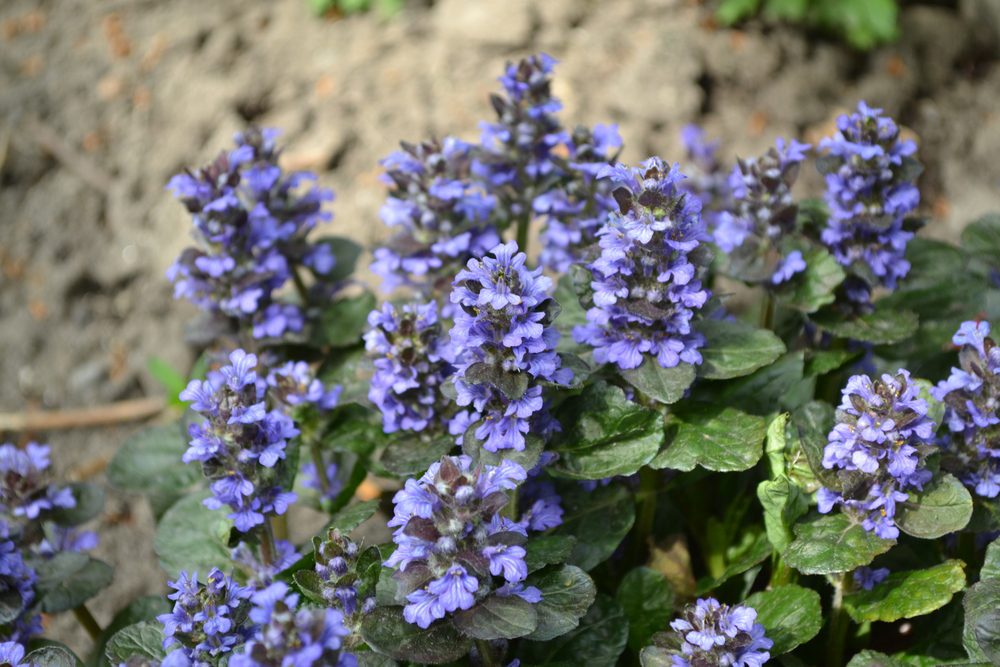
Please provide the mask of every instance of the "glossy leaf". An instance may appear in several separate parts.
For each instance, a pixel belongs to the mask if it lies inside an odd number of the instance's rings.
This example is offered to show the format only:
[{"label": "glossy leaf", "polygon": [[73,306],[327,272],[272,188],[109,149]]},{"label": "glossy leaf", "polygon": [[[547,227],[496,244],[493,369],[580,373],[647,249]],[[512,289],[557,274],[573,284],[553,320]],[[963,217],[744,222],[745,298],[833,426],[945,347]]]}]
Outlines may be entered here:
[{"label": "glossy leaf", "polygon": [[188,437],[183,422],[179,421],[171,424],[154,426],[143,429],[127,439],[116,452],[108,466],[107,475],[112,485],[120,489],[145,493],[164,492],[175,492],[188,487],[202,477],[198,466],[183,463],[182,457],[188,446]]},{"label": "glossy leaf", "polygon": [[35,667],[77,667],[79,660],[67,647],[58,645],[46,645],[31,651],[25,657],[25,664]]},{"label": "glossy leaf", "polygon": [[663,368],[652,358],[647,357],[638,368],[618,371],[621,377],[644,395],[663,404],[672,404],[680,400],[694,381],[696,374],[695,367],[689,364],[683,363],[671,368]]},{"label": "glossy leaf", "polygon": [[895,542],[891,540],[885,540],[863,529],[861,525],[853,523],[845,514],[836,514],[814,517],[798,523],[794,528],[795,539],[782,555],[787,565],[805,574],[829,574],[849,571],[868,564],[878,555],[888,550]]},{"label": "glossy leaf", "polygon": [[515,595],[503,597],[492,595],[469,609],[456,612],[453,619],[454,627],[466,636],[482,640],[513,639],[531,634],[538,627],[538,614],[535,606]]},{"label": "glossy leaf", "polygon": [[[777,410],[793,410],[811,399],[814,379],[804,377],[804,352],[800,350],[786,354],[773,363],[760,369],[749,375],[727,382],[712,393],[710,401],[738,408],[751,413],[764,415],[773,413]],[[699,396],[700,400],[708,400],[703,396]]]},{"label": "glossy leaf", "polygon": [[35,587],[36,599],[42,612],[55,613],[72,609],[87,601],[112,583],[113,571],[110,566],[83,553],[68,551],[63,551],[50,558],[33,560],[31,564],[34,568],[38,577]]},{"label": "glossy leaf", "polygon": [[972,515],[973,507],[972,497],[963,484],[951,475],[946,474],[929,485],[921,492],[911,492],[909,500],[904,503],[896,521],[900,530],[912,536],[927,539],[935,539],[963,529],[968,523]]},{"label": "glossy leaf", "polygon": [[785,344],[771,331],[754,327],[742,321],[728,320],[703,320],[697,323],[696,329],[705,336],[706,342],[701,351],[703,363],[697,367],[697,376],[709,379],[728,379],[744,376],[770,364],[786,352]]},{"label": "glossy leaf", "polygon": [[74,496],[75,506],[71,508],[58,508],[52,512],[51,517],[54,522],[62,526],[78,526],[98,516],[104,508],[105,500],[105,494],[103,489],[95,484],[77,482],[66,485]]},{"label": "glossy leaf", "polygon": [[575,538],[569,535],[542,534],[529,538],[524,547],[527,553],[525,559],[529,573],[534,572],[547,565],[563,563],[570,557],[576,542]]},{"label": "glossy leaf", "polygon": [[668,421],[666,447],[650,462],[650,466],[657,469],[666,468],[689,471],[699,465],[710,470],[724,472],[745,470],[754,466],[763,454],[763,443],[768,425],[764,418],[742,412],[734,408],[707,404],[686,404],[673,412]]},{"label": "glossy leaf", "polygon": [[576,479],[591,480],[634,473],[656,455],[663,440],[663,418],[660,413],[641,406],[628,400],[620,388],[603,383],[597,383],[587,387],[580,396],[565,402],[556,415],[563,429],[553,448],[561,455],[550,468],[555,474]]},{"label": "glossy leaf", "polygon": [[653,633],[664,629],[668,624],[674,610],[674,594],[667,580],[661,573],[647,567],[638,567],[628,572],[622,579],[616,594],[616,598],[623,609],[629,621],[629,646],[637,651],[647,644]]},{"label": "glossy leaf", "polygon": [[843,269],[834,257],[822,248],[815,247],[803,253],[807,269],[794,278],[791,284],[792,289],[781,295],[781,303],[804,313],[813,313],[823,306],[833,303],[835,299],[835,290],[844,280],[846,275]]},{"label": "glossy leaf", "polygon": [[320,320],[317,325],[316,342],[321,345],[337,348],[349,347],[360,342],[363,333],[367,325],[367,317],[376,305],[375,296],[370,292],[366,291],[358,296],[341,298],[324,307]]},{"label": "glossy leaf", "polygon": [[792,527],[796,521],[807,513],[809,506],[809,499],[801,489],[787,478],[783,477],[776,480],[761,482],[757,488],[757,495],[764,511],[764,520],[766,533],[775,550],[780,553],[790,545],[794,538]]},{"label": "glossy leaf", "polygon": [[158,662],[166,656],[166,652],[162,646],[164,639],[163,627],[157,620],[140,622],[123,628],[113,635],[106,645],[105,654],[108,662],[114,665],[128,663],[130,658],[138,658]]},{"label": "glossy leaf", "polygon": [[173,580],[181,570],[206,574],[214,567],[225,569],[230,566],[230,554],[227,545],[229,534],[232,528],[232,521],[226,518],[226,510],[210,510],[201,503],[208,495],[208,491],[184,497],[174,504],[163,516],[158,526],[154,540],[154,549],[159,558],[160,565]]},{"label": "glossy leaf", "polygon": [[529,577],[527,583],[538,588],[542,594],[542,601],[536,605],[537,614],[537,627],[528,638],[537,641],[546,641],[565,634],[578,626],[580,619],[587,611],[593,603],[596,595],[596,588],[591,578],[579,568],[571,565],[565,565],[560,568],[547,570]]},{"label": "glossy leaf", "polygon": [[770,652],[772,657],[790,652],[798,646],[809,641],[818,634],[823,625],[822,609],[819,595],[816,591],[796,585],[782,585],[766,591],[758,592],[746,599],[745,604],[755,609],[758,613],[757,621],[764,626],[766,636],[775,643]]},{"label": "glossy leaf", "polygon": [[611,597],[600,594],[576,628],[548,642],[526,642],[523,651],[525,662],[532,665],[585,665],[589,667],[614,667],[625,648],[628,640],[628,621],[620,605]]},{"label": "glossy leaf", "polygon": [[468,652],[471,641],[459,634],[450,621],[444,620],[436,622],[425,630],[404,620],[401,606],[377,607],[373,612],[364,617],[361,628],[361,636],[373,650],[396,660],[429,664],[442,664],[457,660]]},{"label": "glossy leaf", "polygon": [[328,282],[336,282],[348,279],[354,271],[357,262],[364,250],[360,244],[348,238],[335,236],[326,236],[316,239],[315,243],[329,246],[336,260],[333,269],[325,274],[319,274],[318,278]]},{"label": "glossy leaf", "polygon": [[1000,595],[1000,580],[988,579],[978,583],[968,589],[963,599],[963,605],[965,613],[965,624],[963,632],[963,643],[971,660],[984,662],[989,661],[995,664],[1000,663],[1000,610],[997,605]]},{"label": "glossy leaf", "polygon": [[836,337],[879,345],[887,345],[903,341],[915,334],[919,324],[918,315],[910,311],[876,307],[872,313],[845,319],[834,313],[824,313],[813,319],[820,328]]},{"label": "glossy leaf", "polygon": [[635,508],[632,496],[627,489],[619,484],[613,483],[590,491],[577,487],[561,491],[564,513],[562,525],[556,529],[556,534],[574,536],[576,542],[568,562],[586,570],[591,569],[611,556],[632,527],[635,519]]},{"label": "glossy leaf", "polygon": [[965,587],[964,563],[955,559],[932,567],[920,570],[892,572],[886,580],[876,585],[870,590],[859,590],[844,596],[844,606],[851,617],[858,623],[873,621],[892,622],[901,619],[927,614],[946,605],[955,593],[962,591]]}]

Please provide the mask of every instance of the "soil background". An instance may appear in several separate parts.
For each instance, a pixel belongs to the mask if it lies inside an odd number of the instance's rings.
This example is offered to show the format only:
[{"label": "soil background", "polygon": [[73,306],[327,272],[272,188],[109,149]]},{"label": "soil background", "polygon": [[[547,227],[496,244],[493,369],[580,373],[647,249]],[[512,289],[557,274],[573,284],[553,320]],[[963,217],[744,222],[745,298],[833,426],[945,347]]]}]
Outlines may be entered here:
[{"label": "soil background", "polygon": [[[755,21],[731,31],[713,25],[711,7],[691,0],[441,0],[412,4],[390,20],[371,14],[317,19],[303,0],[49,0],[2,0],[0,18],[0,412],[89,406],[163,392],[145,369],[151,356],[186,369],[191,354],[182,336],[194,308],[174,300],[163,272],[189,240],[189,221],[163,187],[173,172],[209,161],[248,121],[284,130],[286,167],[314,169],[338,195],[329,232],[351,236],[369,247],[385,234],[376,214],[384,195],[377,162],[400,141],[453,134],[473,141],[505,61],[542,49],[559,59],[555,87],[566,124],[618,122],[626,144],[623,160],[633,162],[653,154],[680,161],[679,129],[696,121],[721,140],[725,159],[764,151],[778,135],[814,141],[831,130],[835,116],[864,99],[896,116],[920,142],[922,209],[933,220],[922,234],[954,240],[965,223],[1000,206],[1000,0],[914,3],[903,7],[900,42],[863,55],[818,35]],[[108,506],[96,526],[103,539],[95,554],[116,566],[115,585],[89,604],[102,624],[133,596],[165,590],[152,548],[152,519],[144,500],[109,490]],[[134,426],[31,434],[52,444],[56,468],[64,475],[103,481],[103,466]],[[69,617],[50,619],[47,634],[85,652],[89,644]],[[802,195],[818,194],[819,178],[809,174],[799,185]]]}]

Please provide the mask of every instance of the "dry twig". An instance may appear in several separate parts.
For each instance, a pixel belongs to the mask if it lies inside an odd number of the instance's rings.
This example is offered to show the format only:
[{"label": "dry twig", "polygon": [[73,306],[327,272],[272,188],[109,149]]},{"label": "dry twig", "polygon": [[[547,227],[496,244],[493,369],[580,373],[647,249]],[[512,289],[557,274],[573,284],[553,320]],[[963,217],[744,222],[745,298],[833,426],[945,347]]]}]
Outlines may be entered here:
[{"label": "dry twig", "polygon": [[166,404],[162,397],[148,397],[139,399],[129,400],[94,407],[78,409],[46,411],[30,411],[19,413],[0,413],[0,431],[23,432],[49,431],[110,425],[147,419],[159,414],[164,408]]}]

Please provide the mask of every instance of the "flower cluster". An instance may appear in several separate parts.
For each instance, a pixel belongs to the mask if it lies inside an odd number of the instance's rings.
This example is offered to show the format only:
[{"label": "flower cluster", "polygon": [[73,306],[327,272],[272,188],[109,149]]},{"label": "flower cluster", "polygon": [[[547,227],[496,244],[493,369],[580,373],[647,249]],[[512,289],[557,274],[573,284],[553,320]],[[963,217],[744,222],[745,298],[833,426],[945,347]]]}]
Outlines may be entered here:
[{"label": "flower cluster", "polygon": [[48,446],[30,442],[23,450],[10,443],[0,445],[0,478],[3,482],[0,486],[0,512],[22,520],[35,520],[46,513],[59,509],[69,509],[75,507],[76,501],[69,487],[49,484],[50,451]]},{"label": "flower cluster", "polygon": [[329,411],[337,405],[342,391],[340,386],[328,387],[315,377],[308,364],[301,361],[291,361],[271,370],[267,377],[267,384],[270,389],[269,395],[293,409],[310,406],[320,412]]},{"label": "flower cluster", "polygon": [[[525,531],[521,526],[499,515],[509,500],[507,492],[514,490],[527,477],[524,468],[506,459],[497,466],[474,466],[468,456],[446,457],[431,466],[419,480],[410,479],[394,498],[394,515],[388,525],[395,528],[394,539],[398,547],[384,565],[398,569],[397,577],[406,600],[404,616],[407,621],[424,628],[449,613],[470,608],[488,595],[517,595],[530,602],[540,602],[541,591],[521,584],[528,574],[523,545]],[[495,588],[493,576],[502,578],[503,584]]]},{"label": "flower cluster", "polygon": [[704,262],[698,247],[706,236],[700,215],[700,200],[680,190],[681,175],[677,166],[670,167],[658,158],[650,158],[636,170],[620,165],[604,170],[616,187],[613,193],[618,206],[599,233],[601,254],[590,266],[592,275],[593,305],[587,312],[588,324],[573,329],[576,341],[594,346],[594,359],[600,363],[613,363],[624,370],[638,367],[647,355],[653,356],[662,367],[674,367],[681,363],[701,364],[702,337],[693,331],[691,323],[696,311],[704,305],[710,295],[697,278],[699,263]]},{"label": "flower cluster", "polygon": [[261,554],[256,553],[250,544],[240,541],[230,552],[230,558],[235,564],[239,565],[246,575],[246,584],[255,590],[265,587],[271,583],[277,575],[297,561],[301,555],[290,541],[280,539],[274,539],[274,552],[270,556],[270,562],[265,561]]},{"label": "flower cluster", "polygon": [[472,171],[497,198],[498,217],[508,222],[531,216],[535,196],[546,190],[546,179],[559,176],[555,148],[567,142],[568,136],[555,115],[562,107],[561,102],[551,94],[551,75],[556,61],[545,53],[527,57],[516,63],[509,63],[500,80],[506,96],[492,94],[491,102],[497,115],[497,123],[481,123],[481,143]]},{"label": "flower cluster", "polygon": [[233,667],[283,667],[289,665],[300,667],[356,667],[357,661],[354,655],[343,651],[345,638],[350,632],[344,627],[342,613],[334,609],[323,609],[300,606],[298,595],[291,592],[286,584],[277,582],[251,596],[253,607],[249,613],[250,620],[258,626],[242,651],[233,654],[228,663]]},{"label": "flower cluster", "polygon": [[556,185],[535,197],[532,204],[534,213],[543,216],[545,224],[541,234],[542,248],[539,259],[542,267],[563,274],[572,265],[590,259],[591,249],[597,242],[596,233],[604,223],[607,214],[616,205],[610,195],[610,182],[598,178],[601,169],[615,159],[622,145],[622,140],[615,125],[598,124],[592,130],[586,127],[577,127],[570,136],[566,145],[568,156],[561,168],[561,177]]},{"label": "flower cluster", "polygon": [[191,404],[191,408],[206,417],[206,421],[189,426],[190,444],[183,457],[184,463],[199,461],[211,482],[212,495],[203,502],[212,509],[228,505],[237,530],[246,532],[263,523],[267,514],[283,514],[296,495],[281,488],[277,481],[279,464],[285,459],[288,441],[299,433],[291,419],[281,411],[267,408],[267,383],[257,373],[257,356],[238,349],[229,354],[230,364],[210,373],[205,381],[193,380],[180,395],[181,399]]},{"label": "flower cluster", "polygon": [[[375,585],[381,565],[378,559],[372,559],[368,556],[380,558],[375,548],[363,552],[356,543],[335,529],[331,529],[324,541],[314,540],[316,561],[315,570],[322,583],[322,596],[330,605],[340,610],[345,618],[345,623],[356,626],[360,617],[371,612],[375,607]],[[373,566],[375,575],[371,580],[365,579]]]},{"label": "flower cluster", "polygon": [[251,627],[246,621],[252,589],[241,586],[217,568],[211,570],[205,582],[199,583],[197,573],[191,574],[180,572],[177,580],[168,584],[175,591],[167,596],[175,605],[170,613],[160,615],[156,618],[163,626],[165,637],[164,648],[175,646],[193,664],[208,664],[246,641],[250,637]]},{"label": "flower cluster", "polygon": [[991,329],[988,322],[970,322],[962,324],[952,340],[954,344],[960,346],[959,368],[953,368],[949,377],[931,390],[932,396],[946,405],[945,421],[951,434],[942,464],[951,469],[981,497],[994,498],[1000,495],[1000,390],[1000,350],[989,336]]},{"label": "flower cluster", "polygon": [[220,313],[250,327],[255,338],[269,338],[304,329],[304,315],[300,307],[278,300],[275,293],[291,279],[298,266],[307,266],[318,276],[331,273],[335,260],[329,245],[308,243],[306,236],[317,224],[332,218],[321,206],[334,197],[332,191],[311,185],[303,189],[303,184],[317,180],[314,174],[299,172],[285,174],[278,164],[277,131],[266,129],[236,134],[234,150],[223,153],[207,167],[174,175],[168,186],[191,213],[198,247],[187,248],[168,271],[168,277],[175,285],[175,296],[186,298],[205,310]]},{"label": "flower cluster", "polygon": [[546,413],[541,382],[564,384],[572,379],[571,370],[561,367],[561,360],[555,350],[559,334],[552,325],[554,303],[549,295],[551,280],[541,274],[541,269],[530,270],[525,267],[526,257],[513,242],[497,246],[483,259],[472,259],[456,277],[450,301],[457,306],[451,335],[456,371],[457,405],[472,408],[455,415],[450,424],[451,432],[461,438],[467,429],[477,424],[475,436],[488,451],[525,448],[525,435],[529,430],[543,436],[558,427]]},{"label": "flower cluster", "polygon": [[681,139],[685,148],[687,164],[692,168],[684,170],[690,177],[681,183],[681,189],[698,198],[702,205],[702,215],[707,227],[713,231],[718,224],[721,214],[730,208],[732,196],[730,184],[730,174],[724,167],[718,156],[719,141],[707,141],[705,130],[696,125],[691,124],[684,127],[681,132]]},{"label": "flower cluster", "polygon": [[838,504],[851,514],[861,519],[864,528],[884,539],[895,539],[900,534],[894,519],[898,503],[906,500],[910,489],[921,489],[933,476],[925,466],[925,459],[932,449],[930,443],[936,425],[928,416],[928,407],[906,370],[900,369],[895,375],[885,374],[874,381],[866,375],[855,375],[848,380],[838,412],[838,422],[829,435],[822,462],[824,468],[837,471],[841,488],[835,490],[824,487],[817,492],[819,512],[828,513]]},{"label": "flower cluster", "polygon": [[388,226],[398,230],[386,245],[375,250],[372,271],[383,279],[383,287],[387,292],[404,285],[413,287],[429,298],[441,293],[456,272],[469,258],[479,256],[499,242],[499,236],[490,219],[496,201],[471,179],[472,146],[455,138],[446,138],[443,142],[427,141],[416,145],[402,144],[403,150],[392,154],[381,163],[386,169],[383,179],[391,188],[389,196],[380,213],[382,221]]},{"label": "flower cluster", "polygon": [[838,132],[832,137],[823,139],[819,147],[829,153],[820,166],[826,181],[826,199],[830,212],[828,223],[821,236],[822,241],[841,264],[855,270],[845,287],[850,300],[862,304],[869,302],[872,288],[879,286],[894,289],[897,281],[908,273],[911,264],[905,259],[905,249],[914,233],[904,228],[904,219],[919,204],[919,192],[914,181],[920,166],[913,157],[917,145],[911,140],[901,140],[898,125],[880,110],[869,107],[860,101],[856,113],[840,116],[837,121]]},{"label": "flower cluster", "polygon": [[16,641],[25,641],[42,631],[39,614],[32,612],[32,604],[36,598],[34,588],[37,576],[34,570],[25,562],[17,541],[6,524],[0,519],[0,594],[8,607],[16,606],[18,610],[14,618],[5,622],[0,622],[0,631],[6,638]]},{"label": "flower cluster", "polygon": [[384,303],[381,308],[370,313],[367,320],[371,328],[364,336],[366,348],[374,357],[375,370],[368,395],[369,400],[378,407],[383,416],[383,429],[387,434],[401,431],[432,432],[446,424],[449,401],[441,392],[442,386],[454,370],[448,360],[450,350],[447,339],[443,336],[436,301],[408,304],[397,310],[391,303]]},{"label": "flower cluster", "polygon": [[517,523],[526,531],[544,531],[562,525],[564,512],[561,499],[554,485],[550,480],[541,478],[538,474],[532,475],[537,471],[530,471],[526,482],[519,488],[519,505],[526,508],[521,514]]},{"label": "flower cluster", "polygon": [[757,612],[751,607],[743,605],[733,607],[719,603],[715,598],[704,598],[687,607],[670,625],[674,634],[672,641],[680,646],[673,656],[673,667],[696,667],[704,665],[724,665],[734,667],[759,667],[770,659],[769,649],[773,646],[773,641],[765,636],[764,626],[756,622]]},{"label": "flower cluster", "polygon": [[795,229],[798,208],[791,193],[809,146],[793,140],[787,144],[779,137],[775,146],[762,156],[751,159],[740,159],[730,176],[731,208],[720,214],[714,230],[714,241],[729,257],[730,270],[734,275],[754,282],[763,281],[776,285],[786,281],[806,268],[801,252],[794,250],[781,258],[781,240]]}]

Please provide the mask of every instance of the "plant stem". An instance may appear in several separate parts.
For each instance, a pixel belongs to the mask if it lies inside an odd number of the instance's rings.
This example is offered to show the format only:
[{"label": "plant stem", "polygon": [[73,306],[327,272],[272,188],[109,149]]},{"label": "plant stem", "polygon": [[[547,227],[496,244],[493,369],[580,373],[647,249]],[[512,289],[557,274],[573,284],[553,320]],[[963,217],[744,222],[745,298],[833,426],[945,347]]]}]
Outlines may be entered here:
[{"label": "plant stem", "polygon": [[637,527],[635,540],[633,544],[633,559],[636,564],[641,564],[645,559],[649,543],[651,539],[655,522],[657,498],[657,488],[658,476],[656,471],[644,466],[640,471],[640,486],[638,494],[639,510],[636,522]]},{"label": "plant stem", "polygon": [[270,566],[275,562],[276,550],[274,533],[271,521],[273,517],[267,516],[262,526],[260,547],[261,558],[265,566]]},{"label": "plant stem", "polygon": [[100,625],[93,616],[85,604],[81,604],[71,610],[79,623],[93,640],[97,642],[103,631]]},{"label": "plant stem", "polygon": [[766,329],[773,329],[776,304],[773,295],[769,290],[765,288],[765,293],[760,315],[760,327]]},{"label": "plant stem", "polygon": [[327,476],[327,471],[326,467],[319,444],[315,439],[311,439],[309,446],[311,458],[316,471],[316,475],[322,496],[325,498],[329,492],[330,482]]},{"label": "plant stem", "polygon": [[843,607],[843,597],[846,580],[846,574],[842,573],[833,581],[834,591],[832,600],[830,624],[827,640],[827,663],[829,667],[842,667],[844,651],[849,625],[849,619]]},{"label": "plant stem", "polygon": [[273,517],[273,531],[276,539],[283,540],[288,540],[288,530],[287,513],[282,515],[277,515]]},{"label": "plant stem", "polygon": [[497,663],[494,659],[492,649],[486,640],[477,639],[475,642],[484,667],[496,667]]},{"label": "plant stem", "polygon": [[517,223],[516,240],[519,250],[527,255],[529,239],[530,215],[526,214],[519,218]]},{"label": "plant stem", "polygon": [[293,265],[291,268],[291,276],[297,292],[302,300],[303,307],[307,305],[309,301],[308,296],[308,290],[302,277],[299,272],[298,267]]}]

